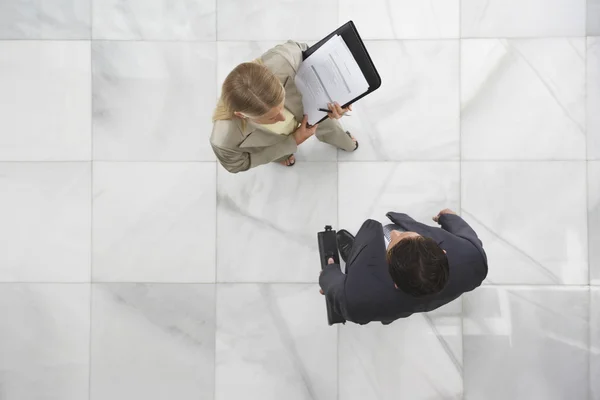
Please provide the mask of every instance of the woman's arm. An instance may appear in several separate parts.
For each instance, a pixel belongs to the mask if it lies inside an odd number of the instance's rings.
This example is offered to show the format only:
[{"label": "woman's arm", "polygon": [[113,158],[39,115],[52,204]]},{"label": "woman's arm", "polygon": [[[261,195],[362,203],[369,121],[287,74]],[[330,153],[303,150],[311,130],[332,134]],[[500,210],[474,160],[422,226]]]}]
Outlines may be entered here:
[{"label": "woman's arm", "polygon": [[263,148],[262,150],[254,153],[245,152],[241,149],[230,149],[221,147],[211,144],[214,152],[221,165],[227,170],[232,173],[242,172],[255,167],[272,162],[286,155],[290,155],[295,153],[297,149],[297,145],[293,135],[290,135],[286,140],[271,146]]},{"label": "woman's arm", "polygon": [[272,162],[284,156],[294,154],[297,150],[297,144],[294,135],[289,135],[286,140],[262,149],[261,151],[249,154],[250,160],[250,168],[254,168],[254,167]]},{"label": "woman's arm", "polygon": [[222,148],[211,144],[214,152],[221,165],[228,171],[232,173],[236,173],[245,171],[251,168],[251,162],[249,153],[228,149]]}]

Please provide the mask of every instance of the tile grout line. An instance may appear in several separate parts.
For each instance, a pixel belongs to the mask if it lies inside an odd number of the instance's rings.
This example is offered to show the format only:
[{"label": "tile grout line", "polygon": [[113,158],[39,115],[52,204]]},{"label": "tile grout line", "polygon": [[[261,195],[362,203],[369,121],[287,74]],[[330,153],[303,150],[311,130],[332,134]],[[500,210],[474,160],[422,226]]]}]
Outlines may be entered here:
[{"label": "tile grout line", "polygon": [[[463,195],[462,190],[462,165],[463,161],[462,144],[462,61],[462,0],[459,0],[458,5],[458,61],[458,102],[459,154],[459,212],[462,216],[462,199]],[[460,317],[461,329],[461,364],[462,368],[461,375],[461,384],[462,388],[461,397],[464,400],[465,398],[465,368],[464,345],[465,341],[464,334],[464,309],[465,299],[463,298],[461,302],[461,313]]]},{"label": "tile grout line", "polygon": [[94,0],[90,0],[90,37],[89,46],[90,56],[90,260],[90,280],[89,289],[90,293],[89,300],[89,336],[88,359],[88,400],[91,400],[92,378],[92,344],[93,326],[92,322],[93,312],[93,253],[94,245],[93,241],[94,235],[93,229],[94,225],[94,122],[93,116],[94,104],[93,63],[93,8]]},{"label": "tile grout line", "polygon": [[[148,285],[272,285],[276,284],[295,285],[317,285],[317,281],[307,282],[309,281],[231,281],[209,282],[180,282],[166,281],[162,282],[154,281],[98,281],[94,282],[84,281],[73,282],[57,281],[3,281],[0,285],[101,285],[133,285],[137,284]],[[510,287],[519,289],[528,288],[533,290],[554,289],[600,289],[600,285],[576,284],[551,284],[529,283],[498,283],[494,284],[484,283],[479,287],[486,288],[503,288]]]},{"label": "tile grout line", "polygon": [[[339,191],[340,187],[339,182],[340,170],[339,157],[340,151],[336,148],[335,154],[336,189],[336,224],[339,231],[340,225],[340,216],[339,212],[340,208],[340,200]],[[340,349],[340,324],[336,324],[336,399],[340,400]],[[341,3],[340,5],[341,0],[337,0],[336,4],[337,8],[336,17],[338,27],[342,22],[340,17]],[[319,289],[321,285],[318,283]],[[343,126],[344,130],[347,129]]]},{"label": "tile grout line", "polygon": [[217,161],[215,161],[215,193],[214,191],[215,199],[215,246],[214,280],[214,319],[215,323],[214,328],[214,348],[213,371],[213,400],[216,399],[216,365],[217,331],[217,300],[218,282],[217,278],[218,272],[218,206],[218,168],[219,166]]},{"label": "tile grout line", "polygon": [[[106,42],[147,42],[170,43],[211,43],[215,42],[232,43],[250,43],[273,42],[282,42],[289,38],[251,40],[237,39],[218,40],[218,36],[215,40],[199,40],[201,39],[189,40],[167,39],[166,40],[156,39],[114,39],[96,38],[91,37],[89,38],[79,38],[75,39],[69,38],[0,38],[0,42],[9,42],[13,41],[18,42],[34,41],[51,42],[69,42],[88,41],[92,40]],[[469,40],[525,40],[566,39],[597,37],[600,35],[589,35],[571,35],[567,36],[563,35],[549,36],[525,36],[517,37],[505,36],[501,37],[495,36],[483,36],[479,37],[473,36],[457,37],[406,38],[367,38],[363,37],[363,42],[395,42],[399,41],[416,42],[436,42],[440,41],[444,42],[464,39]],[[316,38],[300,37],[296,40],[304,42],[316,42],[322,38]]]},{"label": "tile grout line", "polygon": [[[340,324],[336,324],[336,399],[339,400],[340,398],[340,347]],[[340,168],[339,149],[336,149],[335,155],[336,175],[336,223],[338,231],[340,227],[340,212],[339,214],[340,207],[339,184]],[[336,19],[338,27],[342,22],[340,17],[341,3],[340,5],[341,0],[337,0],[336,4],[337,6]],[[343,126],[344,130],[347,129]],[[320,287],[320,284],[317,285]]]},{"label": "tile grout line", "polygon": [[88,400],[91,400],[92,368],[92,342],[93,326],[92,322],[93,300],[93,284],[90,282],[89,286],[90,294],[89,298],[90,302],[89,308],[90,312],[89,317],[89,337],[88,358]]},{"label": "tile grout line", "polygon": [[[585,55],[584,60],[584,113],[585,117],[584,121],[585,131],[585,156],[586,160],[585,167],[585,189],[586,225],[587,231],[586,240],[587,244],[588,286],[588,320],[587,341],[588,358],[587,369],[587,375],[588,383],[587,387],[588,393],[588,398],[592,400],[592,390],[591,367],[592,358],[590,354],[591,350],[592,324],[591,325],[592,307],[591,265],[590,236],[590,211],[589,188],[589,169],[590,165],[589,158],[589,153],[588,116],[588,41],[587,36],[584,40],[584,51]],[[586,16],[586,33],[587,31],[587,14]]]},{"label": "tile grout line", "polygon": [[219,39],[218,36],[219,36],[218,23],[219,20],[218,17],[219,2],[218,0],[214,0],[215,2],[215,43],[217,43]]},{"label": "tile grout line", "polygon": [[[537,159],[475,159],[471,160],[451,159],[417,159],[395,160],[338,160],[302,160],[302,163],[314,164],[319,163],[336,163],[340,164],[356,163],[389,164],[432,163],[455,163],[459,162],[466,163],[580,163],[599,161],[600,159],[589,158],[591,159],[555,159],[551,160]],[[217,162],[213,160],[94,160],[94,163],[131,164],[153,163],[168,164],[211,164]],[[62,163],[89,163],[91,160],[0,160],[0,164],[23,163],[21,164],[34,163],[38,164],[43,163],[59,164]]]},{"label": "tile grout line", "polygon": [[[340,367],[340,336],[341,324],[337,324],[336,329],[336,398],[339,400],[340,398],[339,388],[340,386],[340,375],[339,371]],[[340,208],[339,181],[340,171],[338,159],[339,152],[336,148],[336,224],[339,230],[340,224],[340,217],[339,212]]]},{"label": "tile grout line", "polygon": [[589,168],[590,164],[589,153],[589,144],[588,127],[587,123],[588,119],[588,64],[588,39],[586,38],[584,42],[584,50],[585,54],[584,61],[584,99],[585,131],[585,157],[586,161],[585,166],[585,178],[586,212],[587,242],[588,279],[588,285],[591,285],[591,268],[590,235],[590,228],[589,224],[590,220],[589,187]]},{"label": "tile grout line", "polygon": [[[214,163],[214,160],[92,160],[92,161],[100,163],[108,163],[115,164],[119,163],[123,164],[128,163],[136,164],[151,163],[169,163],[173,164],[177,163],[182,164],[199,164],[207,164]],[[88,163],[91,161],[90,159],[86,160],[0,160],[0,164],[19,163]]]},{"label": "tile grout line", "polygon": [[593,298],[592,287],[588,285],[587,288],[588,305],[587,326],[588,328],[586,332],[587,340],[587,351],[588,361],[586,366],[587,370],[586,378],[588,379],[587,390],[589,399],[593,400],[592,395],[593,394],[592,387],[592,378],[591,374],[592,370],[591,366],[592,362],[592,304]]},{"label": "tile grout line", "polygon": [[[214,332],[213,330],[214,336],[213,340],[214,348],[212,367],[213,371],[213,382],[212,399],[216,400],[217,394],[217,331],[218,321],[217,316],[218,312],[218,308],[217,304],[218,298],[217,294],[219,289],[217,275],[218,277],[218,192],[218,175],[219,163],[216,157],[214,161],[215,169],[215,184],[214,188],[215,192],[215,246],[214,285]],[[219,72],[219,45],[218,36],[219,32],[218,27],[218,17],[219,1],[215,0],[215,39],[214,43],[215,67],[215,94],[219,94],[219,82],[218,78]]]}]

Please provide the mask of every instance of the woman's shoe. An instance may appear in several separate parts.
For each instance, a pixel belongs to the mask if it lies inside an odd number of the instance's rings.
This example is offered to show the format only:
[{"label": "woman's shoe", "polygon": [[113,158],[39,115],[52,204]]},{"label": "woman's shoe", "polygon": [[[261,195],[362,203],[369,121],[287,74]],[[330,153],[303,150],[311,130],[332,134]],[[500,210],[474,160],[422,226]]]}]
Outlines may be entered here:
[{"label": "woman's shoe", "polygon": [[[354,149],[353,151],[352,149],[352,152],[357,150],[359,146],[359,142],[357,141],[356,140],[356,145]],[[350,132],[348,131],[346,131],[346,133],[352,140],[352,136]]]}]

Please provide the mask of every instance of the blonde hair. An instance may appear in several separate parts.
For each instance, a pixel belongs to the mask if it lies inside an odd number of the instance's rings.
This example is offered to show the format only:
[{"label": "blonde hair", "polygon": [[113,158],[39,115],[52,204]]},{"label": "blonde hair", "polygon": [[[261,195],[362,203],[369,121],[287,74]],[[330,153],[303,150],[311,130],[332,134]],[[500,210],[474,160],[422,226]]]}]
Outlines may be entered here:
[{"label": "blonde hair", "polygon": [[285,96],[285,92],[283,87],[277,78],[267,67],[263,65],[261,60],[256,60],[253,62],[242,63],[231,71],[225,80],[222,87],[222,93],[213,114],[213,121],[222,120],[231,120],[234,116],[234,112],[239,112],[254,117],[259,117],[267,113],[273,108],[279,106],[284,100]]}]

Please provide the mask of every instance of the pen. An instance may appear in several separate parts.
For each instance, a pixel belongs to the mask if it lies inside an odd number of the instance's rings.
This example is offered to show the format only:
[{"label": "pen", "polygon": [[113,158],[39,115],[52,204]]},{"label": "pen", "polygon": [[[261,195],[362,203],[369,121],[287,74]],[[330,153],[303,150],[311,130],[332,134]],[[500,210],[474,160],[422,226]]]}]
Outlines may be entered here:
[{"label": "pen", "polygon": [[[326,112],[327,113],[331,112],[331,110],[322,108],[317,109],[322,112]],[[349,117],[352,115],[348,114],[344,114],[343,116],[347,116]]]}]

